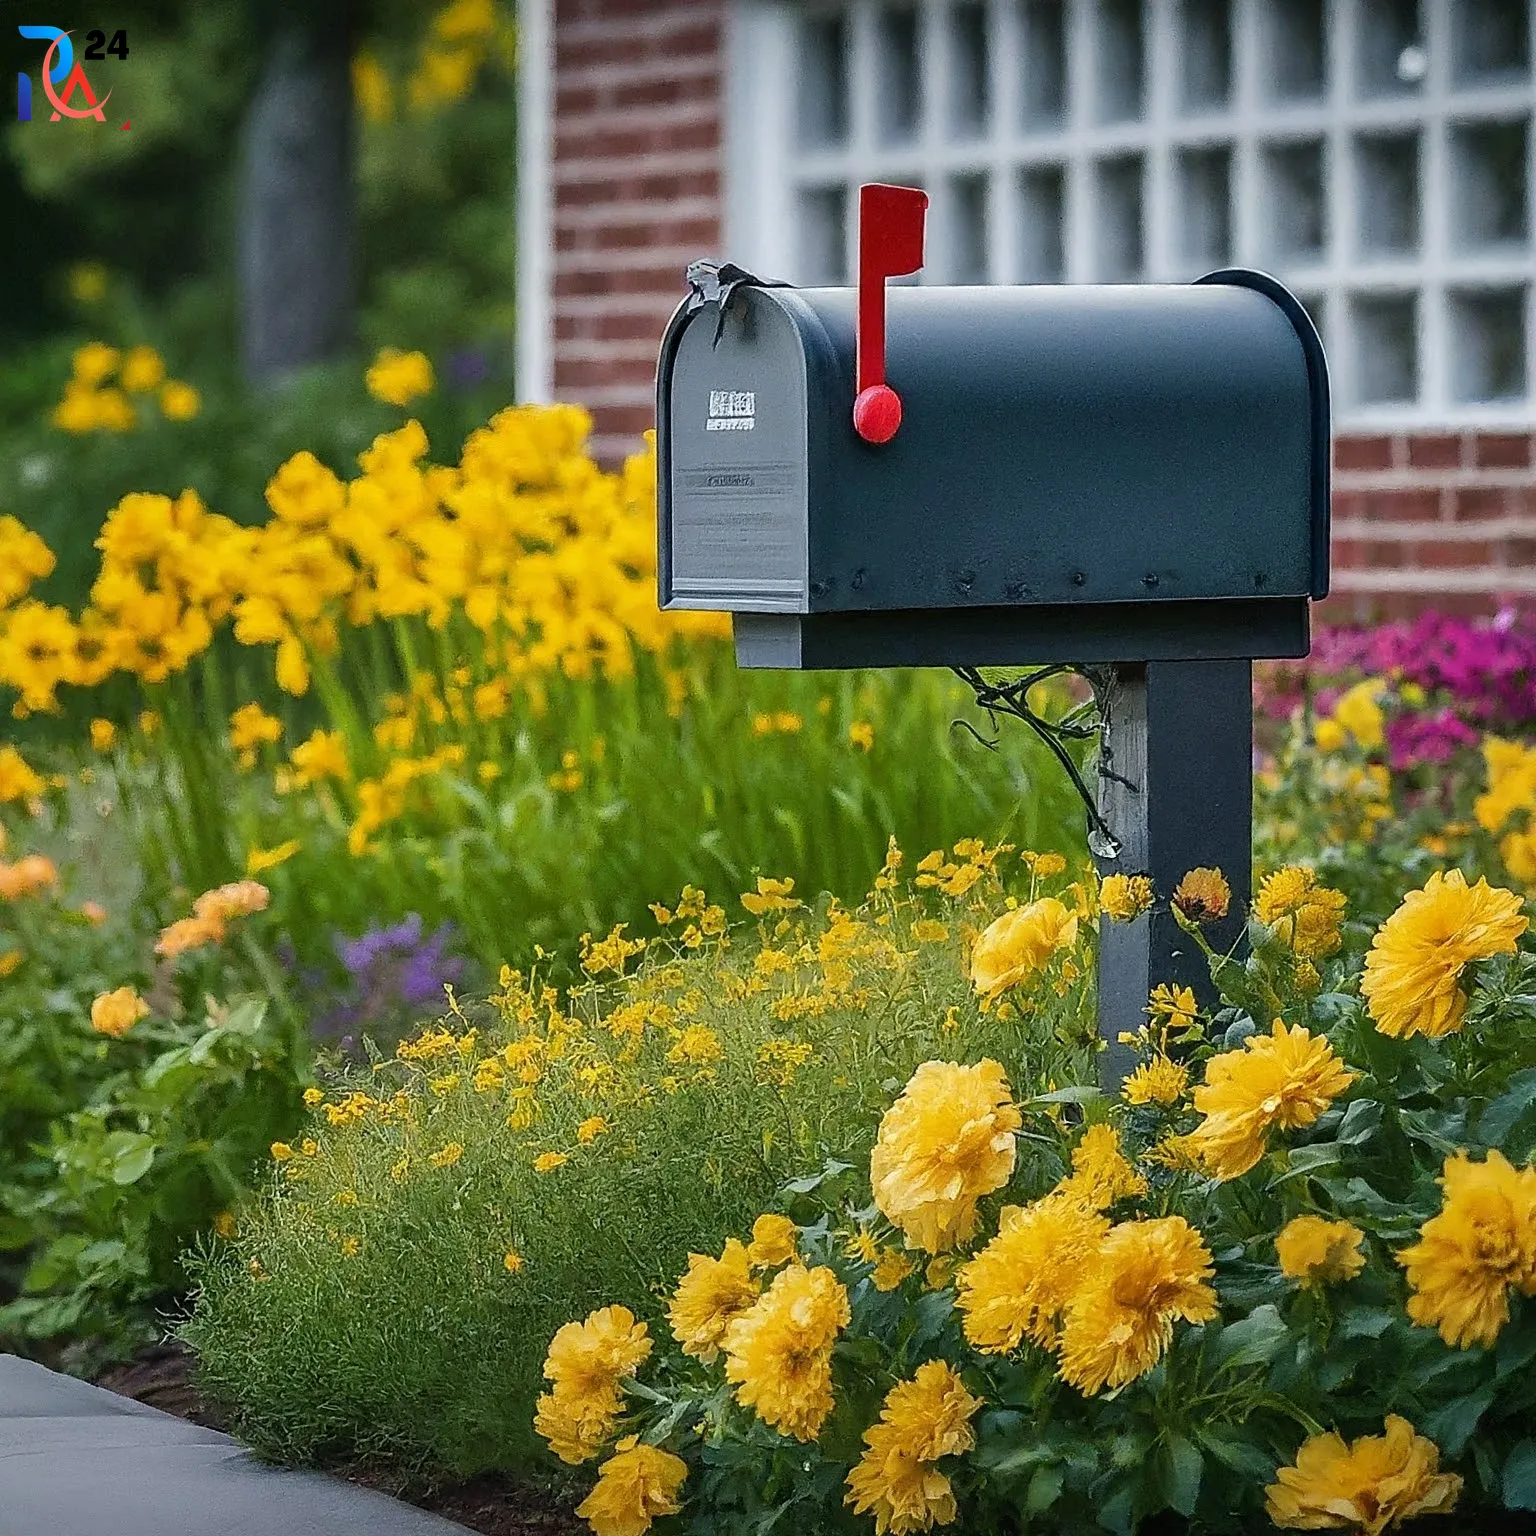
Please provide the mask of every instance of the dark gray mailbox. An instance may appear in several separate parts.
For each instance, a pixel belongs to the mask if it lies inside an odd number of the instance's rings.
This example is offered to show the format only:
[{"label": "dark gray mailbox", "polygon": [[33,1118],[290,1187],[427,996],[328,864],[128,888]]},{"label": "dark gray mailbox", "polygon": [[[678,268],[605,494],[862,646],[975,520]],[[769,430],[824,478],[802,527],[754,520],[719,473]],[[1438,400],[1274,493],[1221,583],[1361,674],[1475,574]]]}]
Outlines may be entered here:
[{"label": "dark gray mailbox", "polygon": [[[731,611],[740,665],[768,667],[1102,665],[1108,707],[1095,848],[1105,868],[1150,872],[1160,884],[1193,865],[1223,865],[1238,895],[1246,893],[1251,832],[1251,659],[1305,655],[1310,601],[1328,592],[1330,414],[1323,348],[1302,306],[1278,281],[1259,273],[1231,269],[1183,286],[885,288],[885,279],[921,265],[922,193],[872,186],[861,195],[860,289],[800,289],[761,282],[736,268],[699,266],[662,342],[658,372],[659,576],[661,606]],[[1199,979],[1166,913],[1146,924],[1131,990],[1139,1017],[1150,965],[1161,979]],[[1111,1041],[1127,1020],[1104,1017]]]}]

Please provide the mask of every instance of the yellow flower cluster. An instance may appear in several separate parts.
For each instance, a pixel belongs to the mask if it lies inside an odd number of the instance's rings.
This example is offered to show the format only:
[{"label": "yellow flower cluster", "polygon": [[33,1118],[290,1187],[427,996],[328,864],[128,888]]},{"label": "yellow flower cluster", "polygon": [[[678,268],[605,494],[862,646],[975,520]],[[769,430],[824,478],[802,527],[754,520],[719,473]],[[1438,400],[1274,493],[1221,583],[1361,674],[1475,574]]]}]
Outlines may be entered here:
[{"label": "yellow flower cluster", "polygon": [[628,675],[637,649],[658,653],[677,635],[722,637],[726,631],[719,615],[662,615],[654,602],[654,460],[647,450],[617,474],[605,473],[582,452],[590,419],[576,407],[511,408],[469,437],[456,468],[426,465],[427,438],[415,421],[381,437],[359,459],[362,475],[344,482],[306,451],[283,464],[266,489],[272,520],[252,529],[209,511],[196,496],[127,495],[110,513],[97,540],[102,566],[81,614],[20,598],[27,582],[50,562],[25,533],[0,524],[0,552],[18,552],[9,601],[0,605],[0,682],[18,692],[18,713],[54,709],[60,686],[90,687],[121,671],[155,684],[186,668],[227,622],[242,645],[274,648],[277,682],[292,695],[308,691],[315,660],[336,654],[343,630],[412,617],[440,630],[460,619],[460,643],[502,690],[558,670],[573,678]]},{"label": "yellow flower cluster", "polygon": [[132,986],[124,986],[98,996],[93,1000],[90,1011],[91,1027],[98,1033],[114,1038],[120,1038],[150,1012],[149,1006]]},{"label": "yellow flower cluster", "polygon": [[51,417],[55,427],[77,436],[99,431],[121,433],[133,430],[140,421],[132,396],[154,397],[164,419],[181,422],[194,418],[201,410],[201,397],[190,384],[167,378],[164,360],[154,348],[141,344],[124,353],[102,342],[90,342],[73,353],[71,377]]},{"label": "yellow flower cluster", "polygon": [[161,931],[154,952],[162,958],[172,960],[184,953],[222,942],[231,920],[265,910],[270,900],[270,891],[259,882],[249,879],[222,886],[204,893],[197,898],[191,915],[175,921]]},{"label": "yellow flower cluster", "polygon": [[634,1373],[652,1351],[649,1331],[626,1307],[610,1306],[591,1313],[583,1322],[566,1324],[554,1335],[545,1360],[544,1373],[553,1388],[538,1400],[535,1427],[562,1461],[575,1466],[593,1458],[610,1437],[622,1408],[621,1381]]},{"label": "yellow flower cluster", "polygon": [[921,1365],[912,1378],[893,1387],[884,1400],[878,1422],[864,1432],[865,1453],[849,1475],[846,1501],[858,1513],[874,1514],[877,1536],[906,1536],[955,1521],[957,1510],[949,1479],[936,1468],[941,1459],[970,1451],[976,1443],[970,1421],[983,1404],[966,1389],[958,1374],[946,1362],[935,1360]]}]

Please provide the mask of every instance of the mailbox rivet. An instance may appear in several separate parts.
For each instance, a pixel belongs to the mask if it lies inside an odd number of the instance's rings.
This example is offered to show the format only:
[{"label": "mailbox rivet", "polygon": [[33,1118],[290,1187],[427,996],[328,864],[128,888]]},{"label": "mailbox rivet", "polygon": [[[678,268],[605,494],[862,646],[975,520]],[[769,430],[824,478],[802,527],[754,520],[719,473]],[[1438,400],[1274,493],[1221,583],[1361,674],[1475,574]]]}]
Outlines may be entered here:
[{"label": "mailbox rivet", "polygon": [[1148,573],[1143,578],[1144,585],[1150,588],[1158,585],[1159,579],[1155,573]]},{"label": "mailbox rivet", "polygon": [[859,568],[853,574],[851,580],[851,585],[854,590],[861,590],[865,584],[866,574],[864,568]]},{"label": "mailbox rivet", "polygon": [[955,585],[960,594],[968,593],[974,584],[976,578],[975,572],[967,570],[956,573],[955,580]]},{"label": "mailbox rivet", "polygon": [[1072,576],[1072,581],[1074,585],[1079,586],[1085,585],[1087,579],[1085,573],[1081,571],[1075,571]]}]

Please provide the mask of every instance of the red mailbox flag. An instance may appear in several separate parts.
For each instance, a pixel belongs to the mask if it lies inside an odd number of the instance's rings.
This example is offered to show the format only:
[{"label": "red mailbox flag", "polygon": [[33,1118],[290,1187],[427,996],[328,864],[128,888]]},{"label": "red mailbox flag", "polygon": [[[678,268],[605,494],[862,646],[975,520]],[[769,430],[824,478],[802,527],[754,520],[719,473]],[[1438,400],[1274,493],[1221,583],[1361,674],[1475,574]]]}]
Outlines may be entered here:
[{"label": "red mailbox flag", "polygon": [[856,397],[853,408],[853,425],[861,438],[876,445],[891,440],[901,423],[901,398],[886,384],[885,279],[915,273],[922,265],[927,194],[919,189],[869,183],[860,188],[856,341]]}]

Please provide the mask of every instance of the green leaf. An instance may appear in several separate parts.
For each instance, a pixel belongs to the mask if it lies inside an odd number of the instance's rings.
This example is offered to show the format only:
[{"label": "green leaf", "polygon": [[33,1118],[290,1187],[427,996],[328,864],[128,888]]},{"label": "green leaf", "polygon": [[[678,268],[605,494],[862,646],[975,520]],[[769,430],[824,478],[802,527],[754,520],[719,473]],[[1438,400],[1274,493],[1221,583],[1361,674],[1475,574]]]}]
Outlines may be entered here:
[{"label": "green leaf", "polygon": [[1214,1459],[1250,1483],[1268,1483],[1273,1477],[1275,1466],[1273,1458],[1258,1445],[1244,1438],[1234,1429],[1211,1426],[1201,1426],[1194,1429],[1195,1437]]},{"label": "green leaf", "polygon": [[913,1309],[913,1325],[910,1344],[920,1348],[936,1338],[949,1320],[954,1310],[954,1294],[947,1290],[924,1293]]},{"label": "green leaf", "polygon": [[106,1149],[111,1165],[111,1181],[120,1187],[134,1184],[148,1172],[153,1162],[155,1151],[155,1142],[147,1135],[125,1132],[115,1132],[107,1140]]},{"label": "green leaf", "polygon": [[1344,1146],[1335,1142],[1326,1142],[1296,1148],[1288,1152],[1286,1170],[1270,1181],[1269,1188],[1273,1189],[1295,1178],[1312,1174],[1321,1168],[1341,1163],[1344,1159]]},{"label": "green leaf", "polygon": [[1159,1472],[1160,1490],[1166,1505],[1187,1517],[1192,1516],[1199,1496],[1203,1469],[1203,1459],[1198,1448],[1182,1435],[1174,1433],[1165,1440],[1159,1451]]},{"label": "green leaf", "polygon": [[1021,1108],[1036,1105],[1061,1104],[1068,1103],[1082,1105],[1093,1103],[1106,1098],[1102,1090],[1088,1085],[1082,1085],[1064,1088],[1031,1097],[1021,1102]]},{"label": "green leaf", "polygon": [[1268,1363],[1278,1355],[1290,1336],[1287,1325],[1274,1305],[1267,1303],[1258,1307],[1247,1317],[1222,1329],[1211,1346],[1210,1355],[1212,1368],[1218,1371]]},{"label": "green leaf", "polygon": [[1386,1309],[1374,1308],[1353,1308],[1344,1313],[1339,1322],[1338,1331],[1341,1337],[1379,1338],[1397,1319],[1396,1314]]},{"label": "green leaf", "polygon": [[1338,1129],[1336,1140],[1343,1145],[1359,1145],[1369,1140],[1380,1126],[1382,1115],[1382,1105],[1374,1100],[1360,1099],[1350,1104]]},{"label": "green leaf", "polygon": [[1495,1384],[1490,1383],[1476,1391],[1453,1399],[1424,1418],[1423,1432],[1436,1442],[1447,1457],[1454,1458],[1461,1454],[1484,1413],[1492,1403],[1496,1392]]},{"label": "green leaf", "polygon": [[1513,1075],[1505,1093],[1487,1105],[1479,1119],[1477,1130],[1480,1139],[1488,1146],[1501,1146],[1519,1121],[1536,1103],[1536,1068],[1529,1068]]},{"label": "green leaf", "polygon": [[220,1022],[220,1027],[227,1032],[248,1036],[257,1034],[262,1027],[268,1010],[269,1000],[264,997],[246,997],[233,1004]]},{"label": "green leaf", "polygon": [[1502,1486],[1504,1505],[1510,1509],[1536,1510],[1536,1440],[1527,1439],[1518,1443],[1511,1451],[1504,1464]]},{"label": "green leaf", "polygon": [[1055,1503],[1064,1485],[1064,1473],[1061,1467],[1053,1465],[1038,1468],[1031,1479],[1025,1497],[1025,1510],[1032,1515],[1043,1513]]}]

